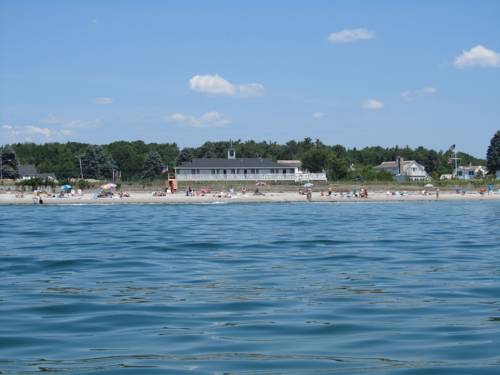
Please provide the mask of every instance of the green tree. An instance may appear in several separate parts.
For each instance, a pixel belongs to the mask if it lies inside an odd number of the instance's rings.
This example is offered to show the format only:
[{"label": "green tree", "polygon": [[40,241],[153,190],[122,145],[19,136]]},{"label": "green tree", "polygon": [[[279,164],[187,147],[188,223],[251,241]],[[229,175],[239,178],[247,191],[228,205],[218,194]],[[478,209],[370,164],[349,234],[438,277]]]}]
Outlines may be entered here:
[{"label": "green tree", "polygon": [[183,148],[179,154],[176,161],[177,164],[180,164],[184,162],[191,162],[194,157],[195,149],[191,148]]},{"label": "green tree", "polygon": [[152,151],[148,154],[144,163],[143,170],[143,179],[153,179],[161,175],[163,167],[163,163],[160,154],[156,151]]},{"label": "green tree", "polygon": [[497,131],[492,138],[489,146],[487,150],[487,156],[486,154],[487,164],[486,164],[489,174],[493,175],[500,170],[500,131]]},{"label": "green tree", "polygon": [[112,156],[104,152],[101,146],[89,145],[81,158],[82,168],[84,178],[91,178],[95,179],[110,178],[114,170],[118,169],[113,159]]},{"label": "green tree", "polygon": [[14,179],[19,177],[18,168],[18,164],[17,160],[16,153],[13,148],[9,146],[5,146],[0,149],[0,178],[5,178]]},{"label": "green tree", "polygon": [[334,156],[332,152],[324,148],[320,148],[318,149],[314,148],[304,153],[302,160],[302,167],[306,170],[313,173],[317,173],[329,169],[332,163]]},{"label": "green tree", "polygon": [[334,155],[329,156],[329,163],[327,166],[327,173],[329,179],[338,180],[343,179],[347,176],[349,168],[348,163],[345,159],[337,157]]}]

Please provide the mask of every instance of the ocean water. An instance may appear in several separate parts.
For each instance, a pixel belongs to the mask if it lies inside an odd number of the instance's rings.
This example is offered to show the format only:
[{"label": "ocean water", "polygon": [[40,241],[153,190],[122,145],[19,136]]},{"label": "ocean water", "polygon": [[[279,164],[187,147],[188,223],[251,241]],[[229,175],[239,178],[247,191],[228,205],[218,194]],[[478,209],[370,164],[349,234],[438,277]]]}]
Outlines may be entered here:
[{"label": "ocean water", "polygon": [[89,206],[0,206],[0,374],[27,374],[43,372],[66,374],[489,374],[500,374],[500,202],[430,202],[426,203],[150,205]]}]

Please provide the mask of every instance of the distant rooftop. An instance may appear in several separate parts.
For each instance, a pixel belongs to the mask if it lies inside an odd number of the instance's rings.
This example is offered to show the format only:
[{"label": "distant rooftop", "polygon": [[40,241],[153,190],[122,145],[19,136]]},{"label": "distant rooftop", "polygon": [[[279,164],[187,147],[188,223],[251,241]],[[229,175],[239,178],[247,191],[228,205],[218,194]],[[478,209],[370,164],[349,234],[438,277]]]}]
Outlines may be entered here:
[{"label": "distant rooftop", "polygon": [[21,178],[35,178],[33,177],[42,178],[55,178],[55,174],[53,173],[39,173],[34,165],[29,164],[25,164],[23,165],[19,165],[18,167],[18,171]]},{"label": "distant rooftop", "polygon": [[281,168],[285,165],[281,165],[275,162],[270,159],[260,158],[237,158],[233,159],[219,158],[193,158],[191,162],[185,162],[176,167],[179,169],[190,169],[205,168],[205,169],[214,168]]}]

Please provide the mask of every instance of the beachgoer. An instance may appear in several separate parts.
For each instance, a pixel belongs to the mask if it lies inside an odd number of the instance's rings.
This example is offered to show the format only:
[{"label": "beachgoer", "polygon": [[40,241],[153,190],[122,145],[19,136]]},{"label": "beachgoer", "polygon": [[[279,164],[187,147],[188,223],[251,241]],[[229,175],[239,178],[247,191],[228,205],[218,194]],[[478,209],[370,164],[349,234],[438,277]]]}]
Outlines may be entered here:
[{"label": "beachgoer", "polygon": [[332,190],[330,186],[328,189],[328,196],[331,196],[332,194]]},{"label": "beachgoer", "polygon": [[436,199],[439,199],[439,193],[440,191],[438,187],[436,190]]},{"label": "beachgoer", "polygon": [[311,201],[312,199],[312,192],[313,191],[309,190],[308,189],[307,194],[306,196],[308,201]]}]

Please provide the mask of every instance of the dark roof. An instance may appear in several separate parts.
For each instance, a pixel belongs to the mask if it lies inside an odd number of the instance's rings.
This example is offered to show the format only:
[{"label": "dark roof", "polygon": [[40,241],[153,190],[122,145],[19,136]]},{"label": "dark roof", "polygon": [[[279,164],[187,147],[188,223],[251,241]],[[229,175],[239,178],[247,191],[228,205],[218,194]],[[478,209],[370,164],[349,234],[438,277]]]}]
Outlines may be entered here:
[{"label": "dark roof", "polygon": [[238,158],[234,159],[216,158],[193,158],[191,162],[185,162],[176,167],[179,169],[186,169],[209,168],[283,168],[284,166],[279,164],[275,162],[270,159],[256,158]]},{"label": "dark roof", "polygon": [[26,164],[24,165],[19,165],[18,168],[19,175],[22,177],[30,177],[49,178],[47,177],[55,178],[55,174],[53,173],[39,173],[34,165]]},{"label": "dark roof", "polygon": [[34,176],[38,175],[38,171],[37,171],[35,166],[33,165],[25,164],[27,165],[19,165],[18,168],[19,175],[22,177],[27,177]]}]

